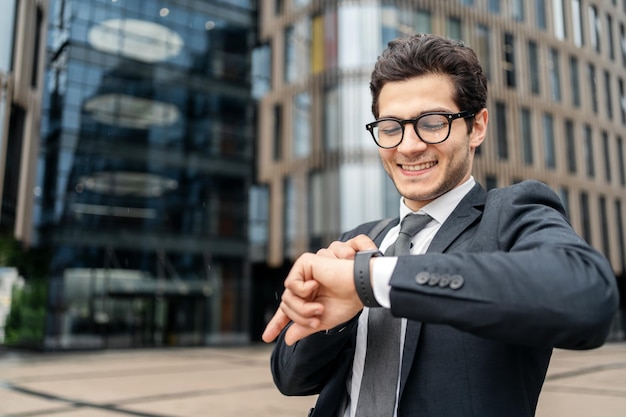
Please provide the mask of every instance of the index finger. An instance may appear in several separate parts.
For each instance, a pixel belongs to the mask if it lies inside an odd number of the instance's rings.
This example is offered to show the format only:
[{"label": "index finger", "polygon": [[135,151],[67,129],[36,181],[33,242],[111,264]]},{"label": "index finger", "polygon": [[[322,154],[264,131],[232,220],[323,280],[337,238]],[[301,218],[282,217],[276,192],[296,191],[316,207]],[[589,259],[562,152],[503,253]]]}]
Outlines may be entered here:
[{"label": "index finger", "polygon": [[284,312],[279,308],[276,312],[272,318],[268,323],[262,335],[262,340],[267,343],[269,343],[276,339],[282,330],[286,327],[290,320]]},{"label": "index finger", "polygon": [[365,234],[361,234],[345,242],[348,245],[356,251],[356,252],[365,250],[369,250],[378,249],[378,248],[374,241]]}]

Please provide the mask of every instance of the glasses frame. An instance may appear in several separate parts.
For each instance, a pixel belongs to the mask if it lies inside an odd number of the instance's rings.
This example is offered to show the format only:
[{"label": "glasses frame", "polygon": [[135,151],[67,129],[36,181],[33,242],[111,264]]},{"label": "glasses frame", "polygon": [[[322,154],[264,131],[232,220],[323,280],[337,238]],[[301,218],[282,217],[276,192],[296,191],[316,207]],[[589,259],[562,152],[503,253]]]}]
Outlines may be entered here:
[{"label": "glasses frame", "polygon": [[[391,149],[400,145],[403,141],[405,130],[405,125],[408,123],[412,123],[415,132],[422,142],[433,145],[442,143],[449,138],[452,122],[457,119],[463,119],[475,116],[475,113],[467,110],[455,113],[445,112],[431,112],[425,113],[415,118],[409,119],[400,119],[392,117],[387,117],[378,119],[373,122],[366,124],[366,128],[370,133],[375,142],[380,148],[387,149]],[[433,115],[446,116],[448,123],[448,132],[444,139],[434,142],[425,140],[420,134],[417,127],[418,121],[424,117]],[[392,146],[382,146],[378,141],[373,131],[377,124],[383,121],[395,121],[399,123],[402,129],[402,133],[399,142]]]}]

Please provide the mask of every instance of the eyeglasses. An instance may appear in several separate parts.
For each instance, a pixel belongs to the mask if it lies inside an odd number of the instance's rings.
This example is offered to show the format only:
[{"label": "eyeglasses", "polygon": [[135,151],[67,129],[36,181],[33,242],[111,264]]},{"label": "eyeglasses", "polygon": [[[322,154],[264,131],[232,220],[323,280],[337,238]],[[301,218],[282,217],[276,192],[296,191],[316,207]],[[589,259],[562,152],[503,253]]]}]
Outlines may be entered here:
[{"label": "eyeglasses", "polygon": [[366,129],[370,132],[377,145],[382,148],[389,149],[396,147],[402,142],[404,136],[405,124],[412,123],[415,131],[418,136],[424,143],[431,144],[438,144],[443,142],[449,137],[451,130],[451,124],[455,119],[473,117],[475,114],[469,111],[463,111],[458,113],[437,112],[425,113],[416,118],[403,120],[389,117],[379,119],[366,125]]}]

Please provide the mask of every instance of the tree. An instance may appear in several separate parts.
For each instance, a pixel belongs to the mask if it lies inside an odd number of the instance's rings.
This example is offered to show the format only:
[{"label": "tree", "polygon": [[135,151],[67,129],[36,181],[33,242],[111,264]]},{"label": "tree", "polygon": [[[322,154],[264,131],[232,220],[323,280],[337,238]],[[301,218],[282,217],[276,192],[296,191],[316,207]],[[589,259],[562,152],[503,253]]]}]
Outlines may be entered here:
[{"label": "tree", "polygon": [[0,237],[0,266],[9,266],[17,268],[18,272],[25,280],[24,288],[14,288],[12,292],[11,308],[5,324],[5,345],[38,348],[43,346],[45,327],[47,300],[47,272],[49,263],[47,253],[38,249],[24,248],[19,241],[11,237]]}]

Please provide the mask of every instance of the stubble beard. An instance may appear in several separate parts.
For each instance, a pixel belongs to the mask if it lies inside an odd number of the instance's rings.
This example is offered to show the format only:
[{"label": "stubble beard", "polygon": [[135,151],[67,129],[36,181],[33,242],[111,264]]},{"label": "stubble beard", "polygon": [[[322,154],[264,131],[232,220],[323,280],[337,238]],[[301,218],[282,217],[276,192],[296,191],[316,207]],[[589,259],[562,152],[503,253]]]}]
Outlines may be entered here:
[{"label": "stubble beard", "polygon": [[463,148],[464,152],[462,156],[457,156],[449,161],[448,170],[445,174],[442,181],[432,190],[423,189],[420,185],[420,181],[418,179],[415,184],[404,184],[404,191],[399,187],[393,176],[391,175],[390,168],[384,167],[399,193],[407,200],[423,202],[427,203],[439,197],[449,191],[457,187],[465,178],[470,173],[471,167],[470,150],[468,146]]}]

